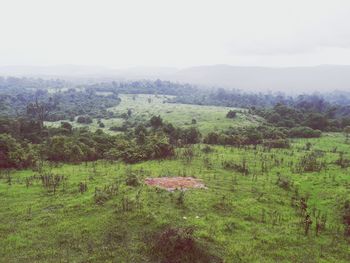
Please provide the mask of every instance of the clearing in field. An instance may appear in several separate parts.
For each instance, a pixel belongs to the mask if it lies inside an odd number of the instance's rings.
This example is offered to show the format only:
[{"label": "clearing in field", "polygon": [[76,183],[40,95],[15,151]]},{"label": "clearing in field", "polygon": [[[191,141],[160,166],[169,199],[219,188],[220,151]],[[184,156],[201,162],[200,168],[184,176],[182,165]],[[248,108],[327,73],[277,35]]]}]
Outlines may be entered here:
[{"label": "clearing in field", "polygon": [[152,186],[156,186],[160,188],[165,189],[168,191],[181,190],[185,190],[193,188],[207,189],[202,181],[202,180],[191,177],[160,177],[158,178],[146,178],[145,181],[146,184]]}]

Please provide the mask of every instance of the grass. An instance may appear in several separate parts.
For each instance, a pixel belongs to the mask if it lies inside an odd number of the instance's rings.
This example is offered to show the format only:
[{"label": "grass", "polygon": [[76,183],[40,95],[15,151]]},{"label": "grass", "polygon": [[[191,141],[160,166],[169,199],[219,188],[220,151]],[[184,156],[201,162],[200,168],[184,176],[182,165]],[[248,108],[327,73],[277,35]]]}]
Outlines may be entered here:
[{"label": "grass", "polygon": [[[108,109],[119,114],[127,113],[129,108],[132,112],[130,121],[146,122],[153,116],[160,115],[164,120],[172,123],[177,127],[189,127],[193,126],[198,128],[201,132],[205,134],[211,131],[215,131],[224,130],[230,127],[239,127],[252,125],[256,125],[262,121],[260,117],[249,114],[245,110],[226,107],[207,106],[169,103],[166,100],[172,96],[166,95],[153,95],[139,94],[135,95],[131,94],[120,94],[121,102],[118,106]],[[109,119],[100,119],[105,125],[104,132],[114,133],[108,129],[113,126],[121,126],[125,120],[121,118],[113,118]],[[92,124],[88,125],[71,122],[75,127],[84,127],[89,126],[93,131],[99,128],[96,118],[94,119]],[[233,109],[239,112],[235,119],[226,118],[227,112]],[[59,126],[61,122],[46,122],[46,125],[53,126]],[[196,119],[196,124],[192,124],[192,119]]]},{"label": "grass", "polygon": [[[291,149],[265,150],[261,148],[239,148],[216,146],[213,152],[205,154],[202,150],[204,145],[193,146],[195,157],[189,162],[182,158],[182,149],[178,150],[177,157],[171,160],[151,161],[130,165],[102,162],[73,165],[45,166],[46,170],[63,175],[68,179],[60,185],[55,195],[43,187],[39,180],[34,179],[28,188],[25,179],[37,173],[30,170],[10,172],[11,184],[5,171],[1,172],[0,187],[0,259],[4,262],[154,262],[150,249],[149,238],[166,226],[195,228],[195,237],[210,253],[228,262],[350,262],[349,241],[345,239],[341,220],[342,204],[350,195],[350,184],[349,169],[342,169],[334,163],[340,151],[344,151],[346,157],[350,158],[349,145],[345,144],[343,135],[329,133],[318,139],[294,139]],[[142,184],[134,187],[126,185],[125,180],[133,171],[142,183],[145,177],[174,176],[192,176],[203,179],[208,189],[187,190],[183,197],[183,204],[179,204],[180,192],[168,192]],[[292,173],[293,168],[297,165],[299,158],[311,151],[322,152],[321,160],[327,163],[327,168],[318,173]],[[297,187],[300,196],[308,197],[308,211],[314,222],[308,236],[304,236],[304,228],[300,223],[303,219],[297,209],[290,204]],[[117,188],[102,206],[95,203],[95,191],[113,185]],[[224,161],[232,161],[241,165],[245,159],[250,172],[247,176],[233,170],[227,170],[222,165]],[[319,213],[328,215],[326,229],[317,237],[315,233],[315,217]],[[289,179],[292,186],[290,190],[283,189],[276,184],[278,172]],[[80,194],[78,184],[85,181],[89,190]],[[311,143],[311,150],[307,152],[305,148],[307,142]],[[269,168],[262,172],[263,163]]]}]

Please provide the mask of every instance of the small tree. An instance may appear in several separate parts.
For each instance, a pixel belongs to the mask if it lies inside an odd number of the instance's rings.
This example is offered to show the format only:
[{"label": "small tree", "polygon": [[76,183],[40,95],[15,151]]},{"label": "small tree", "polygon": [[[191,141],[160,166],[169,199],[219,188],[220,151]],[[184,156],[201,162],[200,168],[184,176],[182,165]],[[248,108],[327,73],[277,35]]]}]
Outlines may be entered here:
[{"label": "small tree", "polygon": [[226,114],[226,118],[234,119],[236,117],[237,113],[235,111],[231,110]]},{"label": "small tree", "polygon": [[83,124],[89,124],[93,122],[94,121],[90,118],[92,117],[86,116],[80,116],[77,118],[77,122]]},{"label": "small tree", "polygon": [[346,142],[348,142],[350,137],[350,126],[347,126],[344,128],[344,132],[346,137]]},{"label": "small tree", "polygon": [[163,121],[161,117],[158,115],[159,116],[154,116],[150,119],[150,123],[152,127],[156,129],[162,126],[163,125]]}]

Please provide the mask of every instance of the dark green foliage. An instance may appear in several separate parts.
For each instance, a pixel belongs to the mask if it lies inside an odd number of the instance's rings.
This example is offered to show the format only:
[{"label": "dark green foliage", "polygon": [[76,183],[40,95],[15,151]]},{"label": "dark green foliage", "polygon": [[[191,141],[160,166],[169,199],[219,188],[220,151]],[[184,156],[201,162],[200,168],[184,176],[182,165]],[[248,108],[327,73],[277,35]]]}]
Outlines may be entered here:
[{"label": "dark green foliage", "polygon": [[182,156],[183,159],[187,162],[191,162],[193,160],[194,156],[194,152],[193,148],[189,147],[186,147],[182,152],[181,156]]},{"label": "dark green foliage", "polygon": [[53,161],[59,161],[64,162],[62,161],[78,163],[86,159],[92,149],[88,149],[88,146],[72,137],[64,136],[54,136],[44,145],[44,150],[46,154],[48,160]]},{"label": "dark green foliage", "polygon": [[85,182],[80,182],[78,186],[80,194],[81,193],[83,193],[87,191],[88,189],[87,183]]},{"label": "dark green foliage", "polygon": [[329,125],[329,121],[327,117],[319,113],[310,113],[307,117],[304,123],[304,125],[305,125],[315,130],[326,130],[326,129]]},{"label": "dark green foliage", "polygon": [[88,124],[92,123],[92,121],[91,117],[87,116],[80,116],[77,118],[77,122],[83,124]]},{"label": "dark green foliage", "polygon": [[224,161],[223,163],[223,167],[226,169],[235,171],[240,173],[244,175],[248,175],[249,174],[249,170],[247,166],[247,163],[245,159],[244,158],[240,164],[233,161]]},{"label": "dark green foliage", "polygon": [[113,126],[109,128],[109,130],[119,132],[117,131],[122,132],[128,131],[126,130],[128,129],[127,125],[123,124],[121,127],[117,126]]},{"label": "dark green foliage", "polygon": [[340,166],[340,167],[344,169],[350,167],[350,159],[345,158],[343,152],[341,152],[339,153],[339,157],[335,162],[336,164]]},{"label": "dark green foliage", "polygon": [[344,232],[347,237],[350,237],[350,201],[346,201],[343,208],[343,223],[345,227],[345,232]]},{"label": "dark green foliage", "polygon": [[95,203],[98,205],[103,205],[109,200],[118,194],[118,187],[116,184],[112,184],[110,185],[106,185],[102,188],[95,188],[94,199]]},{"label": "dark green foliage", "polygon": [[214,150],[214,149],[207,145],[205,145],[202,149],[203,152],[207,154],[213,152]]},{"label": "dark green foliage", "polygon": [[210,132],[203,140],[204,143],[210,144],[231,145],[235,146],[250,145],[256,145],[264,143],[266,147],[275,148],[288,148],[289,144],[288,140],[286,140],[286,131],[283,129],[279,129],[274,127],[264,126],[260,126],[258,127],[232,128],[224,133]]},{"label": "dark green foliage", "polygon": [[350,134],[350,126],[346,126],[343,131],[346,137],[346,142],[350,141],[349,140]]},{"label": "dark green foliage", "polygon": [[[60,128],[45,128],[46,135],[40,138],[40,144],[35,146],[22,139],[29,138],[28,134],[31,134],[31,129],[22,129],[21,134],[10,128],[17,121],[4,121],[2,125],[0,121],[0,128],[6,132],[14,134],[18,139],[14,138],[10,135],[6,134],[1,134],[0,141],[2,147],[0,153],[1,157],[0,166],[8,168],[23,168],[35,165],[39,157],[43,160],[47,160],[55,162],[64,162],[79,163],[83,161],[93,161],[99,159],[118,160],[122,160],[129,163],[133,163],[145,160],[166,158],[174,156],[174,147],[180,139],[184,143],[198,143],[200,135],[196,129],[170,129],[168,134],[159,129],[148,131],[144,126],[140,125],[136,128],[134,133],[111,136],[98,129],[94,134],[85,128],[73,129],[70,123],[66,122],[62,122]],[[34,143],[39,142],[34,137]],[[169,123],[165,127],[172,127]]]},{"label": "dark green foliage", "polygon": [[235,118],[237,114],[236,111],[231,110],[226,114],[226,118],[230,118],[231,119]]},{"label": "dark green foliage", "polygon": [[[111,117],[111,113],[107,112],[107,108],[115,106],[121,101],[113,90],[109,96],[99,95],[96,89],[91,88],[81,89],[81,87],[73,88],[62,91],[63,88],[74,85],[60,80],[23,79],[15,78],[7,78],[0,81],[0,115],[13,117],[20,115],[26,115],[32,119],[40,122],[42,127],[43,121],[71,120],[75,117],[81,115],[87,115],[91,117]],[[50,94],[49,89],[56,90]]]},{"label": "dark green foliage", "polygon": [[219,144],[219,139],[221,135],[215,132],[212,132],[208,133],[206,137],[204,139],[204,143],[211,144]]},{"label": "dark green foliage", "polygon": [[317,158],[319,157],[317,152],[312,152],[310,153],[305,155],[301,158],[297,167],[297,171],[300,172],[320,172],[324,166],[324,164]]},{"label": "dark green foliage", "polygon": [[201,137],[199,130],[193,127],[190,128],[181,130],[181,139],[183,143],[188,144],[195,144],[199,142]]},{"label": "dark green foliage", "polygon": [[174,155],[174,146],[169,143],[169,139],[163,134],[157,134],[151,135],[146,137],[145,142],[140,148],[136,141],[129,142],[127,146],[125,147],[121,157],[122,160],[128,163],[135,163],[144,160],[157,159],[161,159],[170,157]]},{"label": "dark green foliage", "polygon": [[65,176],[61,175],[54,174],[50,173],[44,173],[39,175],[43,186],[45,188],[49,191],[52,191],[54,195],[55,194],[57,189],[64,180],[66,180]]},{"label": "dark green foliage", "polygon": [[185,202],[185,193],[184,191],[180,191],[179,194],[178,198],[177,199],[177,205],[182,206],[184,206]]},{"label": "dark green foliage", "polygon": [[73,128],[71,124],[67,122],[61,122],[61,128],[66,130],[68,132],[66,133],[71,133]]},{"label": "dark green foliage", "polygon": [[292,138],[317,138],[321,136],[322,132],[319,130],[315,130],[311,128],[307,127],[297,127],[290,129],[288,133],[288,136]]},{"label": "dark green foliage", "polygon": [[278,175],[277,181],[276,183],[277,185],[285,190],[290,190],[293,184],[292,183],[290,179],[290,178],[283,176],[279,174]]},{"label": "dark green foliage", "polygon": [[180,263],[197,263],[222,262],[219,258],[209,254],[208,250],[200,244],[200,243],[194,236],[194,228],[190,227],[182,228],[168,227],[156,234],[152,238],[152,243],[151,254],[154,258],[155,262]]},{"label": "dark green foliage", "polygon": [[154,128],[156,129],[162,126],[163,122],[162,118],[159,116],[153,116],[150,120],[150,125]]},{"label": "dark green foliage", "polygon": [[[271,109],[266,108],[258,109],[254,109],[252,112],[263,117],[270,123],[278,127],[295,128],[290,137],[317,137],[317,132],[313,132],[312,130],[330,131],[340,131],[344,127],[339,116],[337,116],[338,108],[325,101],[323,98],[315,97],[302,97],[300,96],[288,105],[282,103],[278,103]],[[295,129],[300,126],[303,127],[302,129]],[[313,130],[305,129],[304,127],[307,127]]]},{"label": "dark green foliage", "polygon": [[140,183],[138,176],[137,175],[137,174],[130,169],[127,169],[126,173],[126,177],[125,181],[126,185],[135,187],[141,184]]},{"label": "dark green foliage", "polygon": [[36,149],[32,144],[28,143],[23,146],[14,138],[10,135],[6,134],[0,134],[0,168],[21,168],[34,167],[38,159],[38,153]]},{"label": "dark green foliage", "polygon": [[288,139],[268,139],[263,141],[263,146],[267,147],[268,148],[288,148],[290,147],[290,143],[289,143]]}]

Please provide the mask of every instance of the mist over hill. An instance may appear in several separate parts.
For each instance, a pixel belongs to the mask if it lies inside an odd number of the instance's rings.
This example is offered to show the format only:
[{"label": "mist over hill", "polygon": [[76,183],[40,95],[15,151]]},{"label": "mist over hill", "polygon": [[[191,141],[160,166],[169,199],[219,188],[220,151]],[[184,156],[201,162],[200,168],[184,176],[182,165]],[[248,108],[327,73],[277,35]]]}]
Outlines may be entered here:
[{"label": "mist over hill", "polygon": [[332,66],[298,67],[279,68],[257,67],[240,67],[224,65],[216,65],[212,66],[202,66],[189,68],[180,70],[168,78],[176,81],[193,83],[208,86],[217,86],[225,88],[230,88],[241,89],[247,91],[282,91],[287,93],[314,92],[316,91],[325,92],[337,90],[350,90],[350,66]]},{"label": "mist over hill", "polygon": [[193,84],[205,87],[220,87],[230,89],[239,89],[245,91],[259,92],[274,91],[281,91],[288,94],[322,92],[330,92],[336,90],[341,90],[346,91],[350,90],[350,66],[334,65],[324,65],[309,67],[286,67],[282,68],[262,67],[247,67],[224,65],[217,65],[199,66],[180,69],[169,67],[137,67],[122,69],[114,69],[105,67],[89,66],[67,65],[59,65],[55,66],[6,66],[0,67],[0,75],[5,76],[24,76],[48,78],[63,78],[90,81],[118,80],[159,79],[172,81],[176,82]]}]

